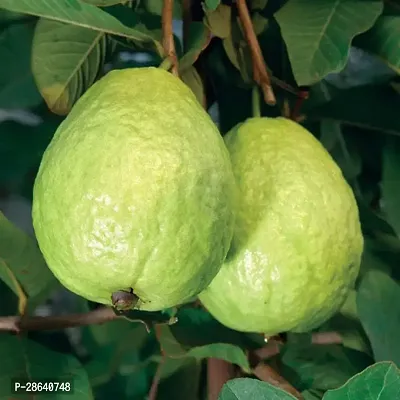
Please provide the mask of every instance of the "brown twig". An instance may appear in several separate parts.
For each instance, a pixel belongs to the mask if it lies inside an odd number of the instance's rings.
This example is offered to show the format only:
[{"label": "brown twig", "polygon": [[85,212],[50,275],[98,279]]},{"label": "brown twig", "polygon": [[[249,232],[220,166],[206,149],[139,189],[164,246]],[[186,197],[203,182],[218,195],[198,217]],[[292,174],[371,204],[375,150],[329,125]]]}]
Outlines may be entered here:
[{"label": "brown twig", "polygon": [[217,400],[224,384],[229,380],[235,378],[235,371],[234,366],[226,361],[218,359],[212,358],[207,359],[207,371],[208,393],[207,400]]},{"label": "brown twig", "polygon": [[163,356],[159,363],[154,376],[152,382],[148,396],[148,400],[156,400],[157,396],[158,388],[160,381],[161,377],[161,373],[165,360],[165,356]]},{"label": "brown twig", "polygon": [[300,90],[298,93],[296,101],[292,112],[290,116],[291,119],[295,121],[298,121],[300,114],[301,108],[304,102],[308,97],[308,91],[304,91]]},{"label": "brown twig", "polygon": [[173,19],[173,0],[163,0],[162,22],[163,47],[165,55],[171,62],[171,73],[178,77],[178,61],[176,53],[173,32],[173,27],[172,23]]},{"label": "brown twig", "polygon": [[245,36],[251,51],[253,67],[253,79],[261,88],[264,95],[264,99],[267,104],[274,105],[276,104],[276,99],[272,88],[270,79],[265,61],[256,35],[254,29],[246,2],[246,0],[236,0],[239,16]]},{"label": "brown twig", "polygon": [[267,343],[267,345],[261,348],[256,350],[253,352],[253,356],[259,361],[264,359],[268,359],[280,353],[280,343],[274,340],[272,340]]},{"label": "brown twig", "polygon": [[30,316],[22,317],[16,316],[0,317],[0,331],[8,331],[15,332],[45,330],[55,330],[73,327],[84,326],[103,323],[119,318],[110,307],[103,307],[86,313],[65,315],[63,316],[50,316],[46,317],[36,316]]},{"label": "brown twig", "polygon": [[343,339],[341,335],[337,332],[316,332],[318,333],[313,333],[312,338],[312,343],[315,344],[321,345],[334,344],[341,344],[343,343]]},{"label": "brown twig", "polygon": [[[283,344],[284,343],[276,339],[271,339],[264,347],[254,350],[249,353],[249,357],[253,365],[257,364],[263,360],[269,359],[280,353],[280,349]],[[341,335],[337,332],[331,331],[333,332],[317,332],[312,334],[311,341],[312,344],[320,345],[339,344],[343,344],[343,339]]]},{"label": "brown twig", "polygon": [[252,371],[255,376],[260,379],[284,390],[292,395],[298,399],[303,399],[302,395],[288,382],[281,376],[270,366],[264,363],[259,363]]}]

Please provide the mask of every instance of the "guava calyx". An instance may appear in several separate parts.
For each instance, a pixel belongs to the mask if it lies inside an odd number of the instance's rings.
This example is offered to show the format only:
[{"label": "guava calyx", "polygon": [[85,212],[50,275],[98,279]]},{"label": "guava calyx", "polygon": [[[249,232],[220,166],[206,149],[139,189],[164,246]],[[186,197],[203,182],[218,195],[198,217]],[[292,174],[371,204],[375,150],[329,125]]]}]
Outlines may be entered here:
[{"label": "guava calyx", "polygon": [[137,303],[139,299],[133,292],[134,291],[131,287],[129,291],[124,290],[120,290],[112,293],[112,294],[111,298],[113,307],[118,310],[121,311],[132,309]]}]

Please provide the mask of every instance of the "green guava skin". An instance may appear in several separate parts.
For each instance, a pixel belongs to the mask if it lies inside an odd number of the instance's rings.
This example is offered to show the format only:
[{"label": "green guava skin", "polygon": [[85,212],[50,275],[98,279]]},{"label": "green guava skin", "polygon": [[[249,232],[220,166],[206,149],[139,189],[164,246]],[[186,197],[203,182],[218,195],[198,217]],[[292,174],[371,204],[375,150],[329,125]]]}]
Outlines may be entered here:
[{"label": "green guava skin", "polygon": [[225,325],[238,331],[263,333],[269,336],[284,332],[306,332],[320,325],[340,309],[355,281],[359,271],[363,247],[363,241],[357,205],[352,190],[345,180],[338,166],[316,138],[302,126],[290,120],[281,118],[251,118],[233,128],[224,138],[231,157],[239,194],[236,209],[235,231],[230,250],[223,266],[208,288],[199,295],[201,302],[215,318]]},{"label": "green guava skin", "polygon": [[187,86],[182,81],[165,71],[152,67],[111,71],[92,86],[78,101],[56,132],[43,157],[34,187],[33,202],[33,223],[39,246],[49,267],[61,283],[69,290],[91,301],[110,305],[113,292],[132,289],[139,299],[135,309],[155,311],[178,305],[195,296],[207,286],[218,272],[230,246],[234,225],[233,200],[235,183],[228,153],[218,129]]}]

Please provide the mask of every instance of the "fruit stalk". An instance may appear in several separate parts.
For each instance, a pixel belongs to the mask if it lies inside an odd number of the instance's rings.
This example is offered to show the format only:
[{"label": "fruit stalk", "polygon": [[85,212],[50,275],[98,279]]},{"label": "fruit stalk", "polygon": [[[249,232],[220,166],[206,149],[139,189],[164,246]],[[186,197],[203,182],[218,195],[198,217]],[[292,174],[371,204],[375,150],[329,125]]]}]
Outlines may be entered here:
[{"label": "fruit stalk", "polygon": [[265,102],[270,105],[276,105],[276,99],[271,84],[270,78],[267,71],[267,67],[256,35],[252,23],[248,8],[246,4],[246,0],[236,0],[239,16],[246,39],[250,48],[252,58],[253,70],[253,79],[261,88],[263,92]]},{"label": "fruit stalk", "polygon": [[162,17],[162,24],[163,46],[165,55],[171,62],[171,71],[170,71],[173,75],[178,76],[178,60],[176,54],[175,45],[173,35],[173,28],[172,24],[173,16],[173,0],[164,0],[163,4]]}]

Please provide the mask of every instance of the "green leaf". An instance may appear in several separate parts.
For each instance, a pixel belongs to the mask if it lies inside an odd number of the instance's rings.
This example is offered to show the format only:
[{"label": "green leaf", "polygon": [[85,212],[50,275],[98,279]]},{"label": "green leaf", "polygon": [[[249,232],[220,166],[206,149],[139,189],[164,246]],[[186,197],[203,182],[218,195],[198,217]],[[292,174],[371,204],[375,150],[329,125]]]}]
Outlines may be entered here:
[{"label": "green leaf", "polygon": [[399,138],[392,137],[394,138],[388,138],[385,144],[383,154],[383,171],[381,187],[382,185],[382,198],[384,211],[387,216],[388,221],[400,237],[400,142]]},{"label": "green leaf", "polygon": [[[154,15],[161,16],[162,15],[163,1],[157,0],[141,0],[140,3],[141,7],[147,12]],[[174,0],[173,5],[173,18],[178,20],[182,18],[182,2],[179,0]]]},{"label": "green leaf", "polygon": [[61,121],[60,117],[47,111],[41,123],[39,118],[34,120],[35,126],[25,125],[12,120],[8,120],[0,123],[0,185],[13,193],[22,194],[32,202],[32,189],[34,181],[33,178],[39,166],[43,154]]},{"label": "green leaf", "polygon": [[364,251],[363,252],[362,259],[359,276],[360,278],[370,271],[375,271],[377,270],[389,275],[391,274],[391,270],[390,266],[381,259],[377,253],[373,251],[371,241],[365,239]]},{"label": "green leaf", "polygon": [[12,121],[0,122],[0,185],[7,187],[11,187],[16,192],[22,184],[28,172],[32,170],[37,165],[39,165],[43,153],[53,135],[42,129],[39,133],[36,127],[25,125]]},{"label": "green leaf", "polygon": [[[127,335],[133,335],[132,340],[137,340],[142,337],[143,332],[147,335],[146,327],[137,322],[133,322],[127,319],[119,318],[117,319],[100,324],[96,324],[90,325],[86,328],[90,333],[93,338],[95,343],[95,347],[102,346],[106,346],[112,343],[118,343],[124,340]],[[91,309],[89,305],[90,303],[81,297],[77,297],[74,312],[85,313],[89,312]],[[132,331],[137,332],[132,334]]]},{"label": "green leaf", "polygon": [[37,24],[33,41],[32,56],[32,68],[36,83],[50,110],[59,115],[67,115],[77,100],[94,82],[101,71],[105,61],[107,42],[105,33],[42,18]]},{"label": "green leaf", "polygon": [[257,36],[260,35],[267,29],[268,25],[268,19],[263,16],[258,12],[256,12],[252,17],[252,22],[254,29],[255,32]]},{"label": "green leaf", "polygon": [[357,147],[355,146],[350,147],[351,143],[350,139],[344,136],[340,122],[332,120],[321,120],[321,141],[326,148],[340,167],[346,179],[350,181],[357,177],[361,173],[362,161],[357,151]]},{"label": "green leaf", "polygon": [[42,99],[34,81],[31,71],[31,47],[35,23],[31,22],[21,24],[13,24],[2,30],[0,34],[0,59],[7,61],[1,63],[0,70],[0,108],[23,108],[36,106],[41,103]]},{"label": "green leaf", "polygon": [[190,348],[215,343],[228,343],[240,346],[241,347],[248,347],[249,344],[246,340],[246,335],[230,329],[221,324],[210,315],[206,310],[198,308],[180,308],[177,314],[178,322],[170,327],[170,330],[178,342],[185,348]]},{"label": "green leaf", "polygon": [[158,332],[157,336],[164,353],[169,357],[177,358],[186,356],[186,352],[184,348],[177,340],[173,334],[168,326],[161,326],[158,328]]},{"label": "green leaf", "polygon": [[97,400],[108,400],[114,398],[121,400],[140,400],[147,399],[148,394],[154,373],[154,367],[150,364],[143,365],[135,370],[129,375],[116,374],[108,381],[101,385],[94,388],[95,398]]},{"label": "green leaf", "polygon": [[362,372],[351,378],[343,387],[329,391],[324,395],[323,400],[350,400],[354,399],[371,400],[393,400],[397,398],[400,392],[400,371],[395,365],[389,362],[380,362],[369,367]]},{"label": "green leaf", "polygon": [[125,3],[128,1],[124,0],[80,0],[86,3],[101,7],[105,7],[114,5],[119,4]]},{"label": "green leaf", "polygon": [[160,382],[157,394],[157,400],[179,400],[198,399],[199,386],[201,375],[201,363],[194,359],[176,359],[166,358],[161,367],[161,382]]},{"label": "green leaf", "polygon": [[231,7],[223,4],[220,4],[214,11],[210,11],[206,10],[204,20],[204,22],[214,36],[221,38],[226,38],[230,36],[231,32]]},{"label": "green leaf", "polygon": [[251,4],[251,9],[254,10],[263,10],[267,6],[268,0],[253,0],[249,3]]},{"label": "green leaf", "polygon": [[[338,313],[336,314],[317,330],[321,332],[338,332],[342,340],[343,346],[357,351],[366,353],[369,356],[371,356],[371,351],[368,338],[366,336],[358,317],[357,311],[356,298],[357,294],[356,290],[351,290],[345,302]],[[352,353],[349,355],[358,355],[358,353]],[[364,251],[365,256],[366,251]]]},{"label": "green leaf", "polygon": [[293,400],[296,398],[283,390],[265,382],[250,378],[236,378],[238,379],[233,379],[225,383],[217,400],[247,400],[251,399],[264,400]]},{"label": "green leaf", "polygon": [[83,343],[91,354],[91,359],[84,365],[87,371],[92,385],[97,386],[105,383],[111,379],[118,371],[123,374],[128,375],[145,366],[152,360],[148,359],[142,360],[138,355],[139,350],[145,345],[150,338],[148,333],[142,324],[134,323],[130,323],[130,329],[123,327],[123,331],[118,331],[118,325],[110,322],[103,325],[109,325],[103,331],[97,330],[94,326],[88,327],[84,333]]},{"label": "green leaf", "polygon": [[250,372],[250,367],[246,356],[240,347],[226,343],[215,343],[202,346],[193,347],[187,350],[185,348],[182,344],[178,342],[168,326],[160,326],[158,332],[158,337],[161,346],[165,354],[169,357],[177,358],[186,357],[193,357],[199,360],[206,358],[218,358],[240,366],[245,372]]},{"label": "green leaf", "polygon": [[48,268],[37,245],[30,237],[15,226],[0,212],[0,278],[12,289],[19,299],[19,312],[23,313],[27,305],[30,309],[42,301],[57,284],[55,277]]},{"label": "green leaf", "polygon": [[205,8],[208,10],[214,11],[220,4],[220,0],[204,0]]},{"label": "green leaf", "polygon": [[298,390],[312,389],[326,390],[335,388],[345,383],[351,377],[355,374],[361,371],[374,361],[364,353],[337,345],[324,345],[289,342],[281,349],[281,359],[283,364],[282,373]]},{"label": "green leaf", "polygon": [[330,73],[339,71],[344,68],[347,60],[352,39],[357,35],[371,28],[383,9],[382,1],[370,0],[361,1],[345,0],[322,0],[318,1],[300,0],[289,0],[275,15],[281,28],[282,34],[287,47],[292,68],[296,80],[299,85],[311,85]]},{"label": "green leaf", "polygon": [[384,235],[389,237],[395,235],[395,232],[391,226],[381,215],[377,213],[373,210],[363,201],[358,201],[358,206],[360,214],[360,219],[362,224],[363,230],[371,234],[375,235]]},{"label": "green leaf", "polygon": [[223,343],[215,343],[213,344],[207,345],[199,347],[195,347],[189,350],[187,354],[189,356],[191,356],[199,360],[207,358],[215,358],[227,361],[230,363],[235,364],[241,367],[245,372],[250,373],[250,367],[246,356],[242,349],[237,346],[231,344]]},{"label": "green leaf", "polygon": [[162,46],[160,42],[160,31],[149,31],[141,22],[137,14],[133,14],[137,19],[132,21],[132,28],[123,24],[116,18],[102,9],[90,4],[83,3],[78,0],[37,0],[33,1],[27,0],[0,0],[0,7],[10,11],[23,13],[37,16],[86,28],[127,38],[139,44],[147,44],[152,46],[159,54],[163,54]]},{"label": "green leaf", "polygon": [[323,395],[323,392],[311,389],[309,390],[308,390],[301,392],[302,397],[303,395],[304,400],[318,400],[322,399]]},{"label": "green leaf", "polygon": [[253,82],[253,71],[252,58],[250,50],[246,39],[245,38],[241,24],[239,18],[236,18],[232,23],[232,35],[228,38],[224,40],[224,47],[227,54],[231,62],[239,69],[243,82],[244,82],[252,86]]},{"label": "green leaf", "polygon": [[226,54],[233,66],[239,70],[240,72],[240,67],[241,67],[239,59],[239,54],[238,50],[235,46],[233,40],[234,39],[230,36],[224,39],[223,39],[222,43]]},{"label": "green leaf", "polygon": [[381,271],[375,270],[371,270],[364,275],[359,287],[357,299],[357,306],[360,319],[366,333],[371,343],[375,361],[392,361],[400,366],[400,348],[398,345],[398,339],[400,336],[400,309],[395,305],[400,304],[400,285],[389,276]]},{"label": "green leaf", "polygon": [[374,26],[368,31],[359,37],[355,42],[357,46],[359,46],[365,50],[375,54],[381,58],[392,68],[398,73],[400,73],[400,38],[399,34],[400,28],[400,16],[394,16],[384,15],[379,17]]},{"label": "green leaf", "polygon": [[32,19],[32,17],[28,16],[25,14],[11,12],[3,9],[0,9],[0,23],[8,23],[12,21],[20,21],[26,19]]},{"label": "green leaf", "polygon": [[182,72],[180,77],[185,84],[192,90],[196,97],[199,103],[204,107],[206,104],[205,89],[201,78],[195,67],[192,66],[187,68]]},{"label": "green leaf", "polygon": [[180,58],[179,63],[180,74],[187,68],[193,65],[196,61],[200,55],[203,50],[207,47],[211,40],[211,33],[207,26],[200,22],[194,22],[190,24],[188,39],[188,48],[185,54]]},{"label": "green leaf", "polygon": [[[12,379],[28,379],[37,380],[50,379],[51,381],[72,382],[73,386],[73,398],[79,400],[79,399],[86,400],[93,398],[87,374],[78,360],[73,356],[56,352],[22,336],[14,336],[3,334],[0,339],[0,398],[16,398],[12,391],[12,387],[11,383]],[[71,398],[71,393],[57,393],[57,400],[66,400]],[[49,394],[44,392],[41,394],[35,394],[34,398],[39,400],[49,398]],[[50,394],[50,398],[54,398]]]},{"label": "green leaf", "polygon": [[395,135],[400,135],[400,121],[397,110],[400,108],[400,98],[394,89],[387,85],[374,86],[372,85],[366,85],[345,90],[341,90],[328,102],[324,104],[304,110],[304,112],[310,120],[330,119],[350,125],[373,130],[380,130],[387,133]]}]

